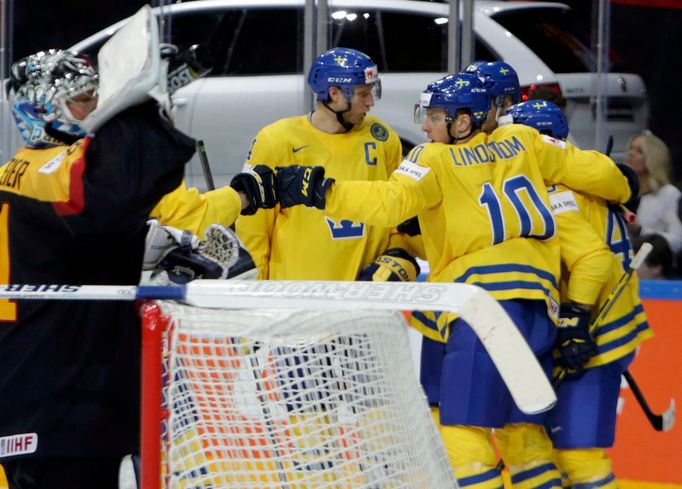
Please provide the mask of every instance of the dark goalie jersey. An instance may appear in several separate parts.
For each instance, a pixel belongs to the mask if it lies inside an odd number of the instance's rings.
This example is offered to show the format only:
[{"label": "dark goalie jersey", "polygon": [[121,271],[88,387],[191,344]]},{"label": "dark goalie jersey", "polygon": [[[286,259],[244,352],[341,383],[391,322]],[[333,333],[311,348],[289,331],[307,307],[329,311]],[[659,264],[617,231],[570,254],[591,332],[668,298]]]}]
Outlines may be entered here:
[{"label": "dark goalie jersey", "polygon": [[[147,216],[162,196],[180,185],[184,166],[193,153],[194,142],[159,117],[156,104],[147,104],[124,111],[99,129],[96,135],[70,145],[38,150],[22,149],[0,169],[0,283],[25,284],[136,284],[139,280],[144,249]],[[136,451],[138,441],[140,325],[133,303],[110,301],[0,301],[0,461],[18,457],[116,456]]]}]

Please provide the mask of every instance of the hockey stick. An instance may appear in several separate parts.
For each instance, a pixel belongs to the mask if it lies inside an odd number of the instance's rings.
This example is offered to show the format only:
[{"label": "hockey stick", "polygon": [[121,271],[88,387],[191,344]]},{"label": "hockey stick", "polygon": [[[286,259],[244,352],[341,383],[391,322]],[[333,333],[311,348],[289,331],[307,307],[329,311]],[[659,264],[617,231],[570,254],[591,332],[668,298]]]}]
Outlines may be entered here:
[{"label": "hockey stick", "polygon": [[657,431],[669,431],[674,426],[676,410],[675,400],[671,399],[668,408],[660,415],[653,412],[649,406],[644,396],[631,373],[627,370],[622,374],[629,385],[639,404],[653,427]]},{"label": "hockey stick", "polygon": [[15,299],[71,299],[88,300],[97,299],[120,300],[155,299],[179,300],[194,306],[209,308],[297,308],[341,310],[360,306],[369,309],[400,310],[435,310],[452,311],[469,323],[487,350],[519,409],[528,414],[540,413],[551,408],[557,400],[551,385],[525,340],[499,303],[481,288],[473,285],[456,283],[417,283],[306,281],[246,281],[196,280],[184,286],[138,286],[0,285],[0,298]]},{"label": "hockey stick", "polygon": [[[623,273],[616,285],[600,309],[590,325],[589,330],[591,334],[593,334],[609,312],[629,282],[632,276],[636,270],[646,258],[651,251],[653,247],[650,243],[644,242],[632,260],[626,272]],[[567,374],[567,370],[561,369],[558,375],[554,378],[553,383],[555,390],[565,378]]]},{"label": "hockey stick", "polygon": [[203,140],[196,140],[196,150],[198,154],[207,186],[208,191],[215,190],[215,186],[210,167],[204,142]]}]

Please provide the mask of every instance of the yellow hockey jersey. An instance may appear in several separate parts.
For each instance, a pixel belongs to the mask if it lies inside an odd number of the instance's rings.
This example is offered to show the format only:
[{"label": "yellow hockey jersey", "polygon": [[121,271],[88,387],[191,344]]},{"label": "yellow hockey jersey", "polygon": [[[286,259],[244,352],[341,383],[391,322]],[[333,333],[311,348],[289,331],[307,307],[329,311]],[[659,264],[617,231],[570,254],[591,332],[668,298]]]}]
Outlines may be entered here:
[{"label": "yellow hockey jersey", "polygon": [[[286,209],[259,210],[254,216],[240,216],[236,223],[237,233],[251,254],[259,270],[259,279],[355,280],[359,272],[390,246],[396,245],[392,231],[384,226],[370,226],[361,219],[332,219],[319,210],[298,206]],[[273,168],[291,165],[318,165],[324,167],[327,175],[338,182],[349,180],[386,181],[401,162],[401,143],[396,133],[376,117],[368,115],[363,122],[345,134],[327,134],[315,128],[305,115],[283,119],[261,129],[253,142],[246,161],[250,165],[265,164]]]},{"label": "yellow hockey jersey", "polygon": [[[563,301],[570,300],[583,303],[595,304],[595,314],[602,306],[622,275],[628,268],[633,255],[626,231],[626,226],[621,214],[609,208],[604,199],[579,193],[562,186],[554,186],[549,189],[550,200],[557,223],[561,243],[562,273],[560,284],[560,295]],[[638,294],[638,281],[635,273],[595,333],[598,354],[587,363],[587,368],[609,363],[631,354],[641,342],[653,336]],[[609,273],[600,279],[604,286],[595,289],[593,279],[579,265],[580,257],[584,255],[587,248],[597,254],[603,246],[608,246],[609,252],[607,267]],[[583,227],[585,222],[590,223],[590,230]]]},{"label": "yellow hockey jersey", "polygon": [[325,212],[330,218],[361,220],[375,225],[392,226],[413,215],[418,215],[427,258],[431,272],[429,280],[444,282],[456,281],[480,285],[498,299],[538,299],[547,301],[549,315],[556,319],[558,312],[558,280],[560,268],[559,244],[545,183],[564,182],[574,187],[618,201],[626,201],[630,194],[627,181],[610,159],[596,152],[579,150],[520,124],[500,127],[491,135],[480,133],[466,143],[457,145],[428,143],[415,147],[387,182],[337,182],[328,193]]}]

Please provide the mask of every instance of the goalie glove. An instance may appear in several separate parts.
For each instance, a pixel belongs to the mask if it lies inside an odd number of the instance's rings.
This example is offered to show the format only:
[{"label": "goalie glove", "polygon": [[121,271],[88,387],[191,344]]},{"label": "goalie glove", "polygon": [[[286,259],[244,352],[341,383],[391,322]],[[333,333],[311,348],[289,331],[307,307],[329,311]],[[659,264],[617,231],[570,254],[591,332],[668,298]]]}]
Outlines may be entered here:
[{"label": "goalie glove", "polygon": [[275,207],[278,201],[276,191],[276,185],[274,172],[267,165],[258,165],[254,166],[246,165],[244,171],[234,176],[230,184],[233,189],[244,194],[249,204],[241,210],[241,215],[254,215],[259,208],[270,209]]},{"label": "goalie glove", "polygon": [[165,285],[178,284],[185,284],[196,279],[244,279],[257,277],[257,270],[251,257],[235,234],[231,230],[220,225],[212,225],[207,229],[204,240],[200,241],[191,233],[166,226],[161,226],[174,237],[181,237],[175,243],[174,247],[166,252],[155,268],[150,278],[152,283]]},{"label": "goalie glove", "polygon": [[286,208],[298,205],[304,205],[321,209],[325,208],[327,189],[336,181],[332,178],[325,178],[325,169],[320,166],[309,166],[293,165],[286,167],[277,167],[277,190],[280,200],[281,207]]},{"label": "goalie glove", "polygon": [[591,314],[589,310],[583,308],[573,304],[562,304],[560,310],[558,328],[558,332],[555,346],[558,350],[559,356],[557,362],[562,367],[572,374],[581,374],[585,365],[591,357],[597,354],[597,350],[596,345],[589,331],[589,326]]},{"label": "goalie glove", "polygon": [[387,250],[371,264],[361,271],[357,280],[362,281],[415,281],[420,271],[420,268],[416,260],[406,250],[399,248],[392,248]]}]

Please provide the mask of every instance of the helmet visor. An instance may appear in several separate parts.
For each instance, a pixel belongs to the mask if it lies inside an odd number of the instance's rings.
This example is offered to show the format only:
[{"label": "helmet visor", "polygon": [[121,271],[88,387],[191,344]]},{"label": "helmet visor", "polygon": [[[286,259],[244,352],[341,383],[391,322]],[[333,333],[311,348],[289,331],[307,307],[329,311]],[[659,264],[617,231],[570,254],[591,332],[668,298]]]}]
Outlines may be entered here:
[{"label": "helmet visor", "polygon": [[414,105],[413,120],[415,124],[423,124],[425,120],[426,116],[426,108],[419,103],[418,103]]},{"label": "helmet visor", "polygon": [[371,93],[374,100],[377,101],[381,99],[382,95],[382,84],[380,79],[377,79],[376,81],[371,84]]}]

